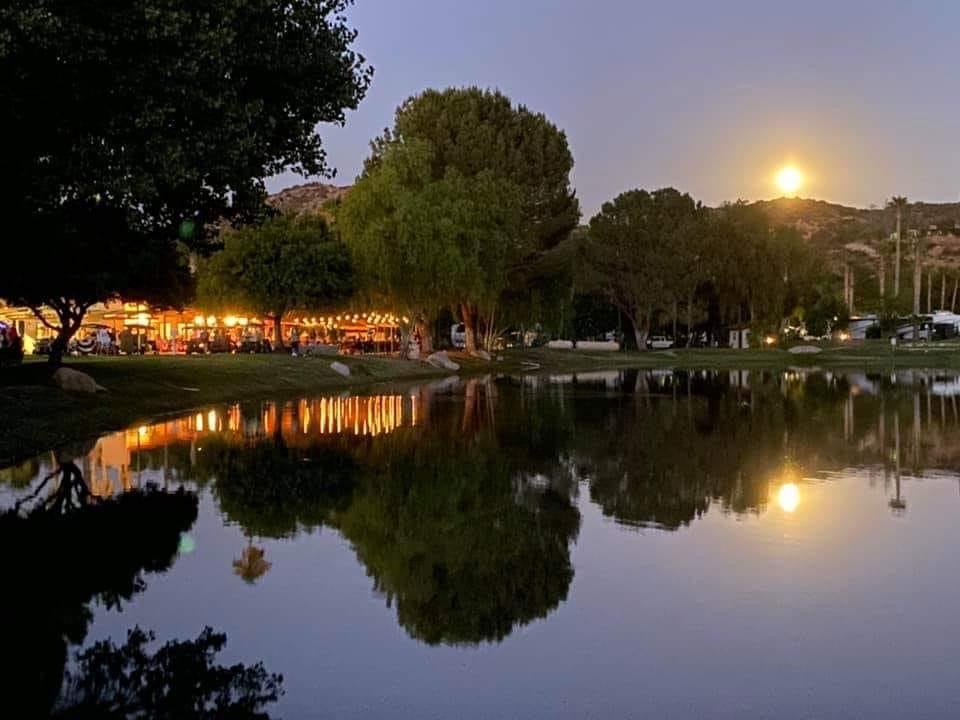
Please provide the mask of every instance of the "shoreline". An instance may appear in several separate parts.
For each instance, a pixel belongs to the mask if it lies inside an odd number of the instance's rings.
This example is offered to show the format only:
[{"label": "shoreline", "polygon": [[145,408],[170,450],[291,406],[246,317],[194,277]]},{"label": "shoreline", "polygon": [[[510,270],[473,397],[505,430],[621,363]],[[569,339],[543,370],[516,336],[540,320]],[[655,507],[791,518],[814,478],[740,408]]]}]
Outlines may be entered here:
[{"label": "shoreline", "polygon": [[[415,383],[455,375],[466,377],[488,374],[561,374],[622,369],[779,370],[795,367],[878,372],[902,369],[960,370],[960,344],[947,343],[892,349],[880,340],[876,343],[824,347],[822,353],[795,355],[781,349],[732,350],[728,349],[686,349],[640,352],[608,352],[535,349],[506,351],[490,362],[459,353],[450,355],[462,368],[454,373],[419,362],[372,356],[292,357],[288,355],[231,355],[156,357],[95,357],[72,359],[64,365],[90,374],[109,391],[92,396],[64,392],[48,383],[46,362],[30,358],[22,367],[0,370],[0,397],[8,411],[0,416],[0,467],[11,466],[59,446],[212,405],[247,400],[266,400],[327,391],[366,389],[384,383]],[[350,377],[341,376],[328,367],[336,359],[352,368]]]}]

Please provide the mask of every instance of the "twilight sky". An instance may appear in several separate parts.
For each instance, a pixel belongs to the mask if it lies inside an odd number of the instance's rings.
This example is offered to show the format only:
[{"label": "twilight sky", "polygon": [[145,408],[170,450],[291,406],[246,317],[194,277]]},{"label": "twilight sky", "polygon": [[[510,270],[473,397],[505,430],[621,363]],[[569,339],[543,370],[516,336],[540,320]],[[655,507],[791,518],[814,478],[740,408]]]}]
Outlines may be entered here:
[{"label": "twilight sky", "polygon": [[[685,2],[626,0],[358,0],[348,16],[360,34],[356,46],[377,69],[370,92],[344,128],[321,127],[331,164],[338,169],[337,185],[353,182],[368,151],[368,140],[390,124],[397,104],[427,87],[474,85],[500,89],[515,101],[543,113],[566,132],[576,161],[573,178],[587,220],[605,200],[628,188],[674,186],[711,205],[738,198],[755,199],[778,196],[772,175],[784,162],[793,161],[807,178],[800,195],[862,206],[881,203],[892,194],[906,194],[911,200],[952,201],[960,200],[960,3],[953,0],[844,0]],[[271,192],[303,180],[287,173],[267,182]]]}]

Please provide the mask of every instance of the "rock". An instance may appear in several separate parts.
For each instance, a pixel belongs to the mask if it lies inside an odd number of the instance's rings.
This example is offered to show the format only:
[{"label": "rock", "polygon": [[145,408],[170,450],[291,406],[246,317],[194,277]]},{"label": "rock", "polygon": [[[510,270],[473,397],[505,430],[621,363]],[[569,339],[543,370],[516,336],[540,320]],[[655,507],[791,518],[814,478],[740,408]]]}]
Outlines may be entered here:
[{"label": "rock", "polygon": [[552,340],[547,343],[547,348],[552,349],[561,349],[570,350],[574,348],[574,343],[569,340]]},{"label": "rock", "polygon": [[487,361],[490,361],[492,358],[489,352],[481,349],[481,350],[470,351],[470,356]]},{"label": "rock", "polygon": [[343,363],[338,361],[335,361],[330,364],[330,368],[335,372],[345,377],[349,377],[351,373],[350,367]]},{"label": "rock", "polygon": [[612,341],[578,341],[576,345],[576,350],[605,351],[619,351],[620,347],[619,343]]},{"label": "rock", "polygon": [[789,349],[789,352],[793,354],[817,354],[822,352],[822,348],[816,346],[810,345],[797,345]]},{"label": "rock", "polygon": [[425,360],[432,366],[448,370],[455,371],[459,370],[460,366],[456,363],[449,359],[447,353],[442,351],[431,354]]},{"label": "rock", "polygon": [[87,393],[106,392],[106,389],[100,385],[88,374],[68,368],[62,367],[56,370],[53,374],[52,379],[55,385],[66,391]]}]

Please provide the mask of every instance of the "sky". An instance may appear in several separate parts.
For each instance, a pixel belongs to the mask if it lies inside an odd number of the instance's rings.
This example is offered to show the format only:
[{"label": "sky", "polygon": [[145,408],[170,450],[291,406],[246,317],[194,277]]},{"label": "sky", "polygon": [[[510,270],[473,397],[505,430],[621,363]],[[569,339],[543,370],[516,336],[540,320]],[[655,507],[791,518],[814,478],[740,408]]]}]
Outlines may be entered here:
[{"label": "sky", "polygon": [[[401,101],[427,88],[474,85],[501,90],[517,103],[543,113],[566,133],[576,162],[572,178],[587,221],[608,200],[628,189],[674,186],[711,205],[738,199],[754,200],[782,195],[773,179],[778,168],[793,162],[805,176],[799,195],[865,207],[896,194],[933,203],[960,200],[960,94],[957,71],[960,54],[960,3],[953,0],[846,0],[683,2],[633,0],[358,0],[347,16],[359,33],[356,47],[376,69],[372,86],[357,110],[349,113],[345,127],[322,125],[319,129],[339,184],[352,184],[369,150],[368,142],[390,124]],[[304,180],[289,173],[268,180],[272,192]]]}]

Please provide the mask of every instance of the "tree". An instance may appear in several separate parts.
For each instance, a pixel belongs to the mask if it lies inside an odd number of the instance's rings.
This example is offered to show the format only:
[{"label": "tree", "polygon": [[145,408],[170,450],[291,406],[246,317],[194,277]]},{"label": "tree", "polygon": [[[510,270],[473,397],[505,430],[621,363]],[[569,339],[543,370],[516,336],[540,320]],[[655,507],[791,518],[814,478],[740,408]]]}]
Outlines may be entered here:
[{"label": "tree", "polygon": [[50,302],[60,320],[51,360],[55,363],[92,303],[123,295],[146,299],[180,284],[183,264],[174,248],[178,238],[200,248],[222,220],[242,222],[262,209],[264,178],[288,167],[314,175],[329,171],[316,127],[319,122],[343,122],[345,109],[355,108],[368,87],[372,71],[351,48],[356,35],[342,15],[351,0],[219,0],[186,6],[153,0],[130,3],[21,1],[0,6],[0,103],[4,108],[1,132],[10,141],[0,184],[6,234],[17,242],[17,272],[6,272],[0,283],[0,297],[38,307]]},{"label": "tree", "polygon": [[896,217],[895,246],[895,253],[894,296],[895,300],[899,299],[901,271],[901,241],[902,219],[903,211],[909,207],[908,199],[904,196],[893,196],[887,203],[887,207],[895,210]]},{"label": "tree", "polygon": [[[508,198],[519,208],[501,225],[502,237],[481,240],[477,252],[484,260],[474,268],[469,285],[477,294],[461,293],[456,300],[466,325],[468,349],[473,349],[481,316],[489,326],[509,271],[522,267],[538,254],[553,247],[567,236],[579,220],[579,205],[568,179],[574,163],[564,134],[543,115],[513,104],[504,94],[473,88],[451,88],[444,90],[430,90],[409,99],[397,110],[394,127],[372,142],[373,152],[367,161],[360,181],[378,174],[380,165],[400,147],[423,146],[424,162],[415,176],[399,176],[394,179],[412,181],[415,188],[460,177],[467,188],[478,181],[487,192],[486,201],[496,206]],[[474,202],[479,204],[484,195],[475,195]]]},{"label": "tree", "polygon": [[638,349],[643,350],[656,314],[670,298],[671,286],[669,270],[676,263],[697,263],[694,257],[678,257],[674,252],[681,249],[681,241],[698,221],[700,210],[691,197],[672,188],[654,191],[634,190],[623,193],[611,202],[604,203],[600,212],[591,219],[587,238],[581,249],[580,263],[583,283],[601,293],[627,317],[632,325]]},{"label": "tree", "polygon": [[425,351],[430,351],[432,322],[439,307],[461,301],[490,302],[504,289],[510,255],[510,229],[515,225],[518,209],[514,184],[485,171],[469,178],[452,169],[437,181],[429,173],[435,151],[424,141],[413,141],[380,148],[377,162],[369,166],[340,206],[337,216],[338,227],[355,260],[360,276],[360,285],[373,300],[398,304],[420,329]]},{"label": "tree", "polygon": [[111,640],[100,640],[87,649],[76,654],[75,667],[67,672],[63,692],[51,714],[53,718],[91,718],[171,717],[196,720],[211,718],[232,718],[238,720],[270,720],[263,708],[279,699],[282,694],[283,676],[268,672],[260,662],[250,666],[239,664],[224,666],[216,663],[217,655],[226,646],[226,635],[205,627],[195,640],[170,641],[151,653],[146,646],[155,640],[154,634],[136,627],[129,631],[124,645],[116,646]]},{"label": "tree", "polygon": [[[16,256],[25,263],[21,270],[4,273],[0,283],[0,294],[13,304],[29,306],[40,321],[57,335],[51,347],[50,363],[59,364],[71,338],[80,327],[88,307],[99,301],[121,296],[131,296],[153,305],[180,306],[192,295],[192,280],[189,274],[186,255],[172,238],[152,237],[148,232],[134,229],[139,221],[134,211],[100,206],[94,201],[67,203],[38,217],[26,236],[22,237]],[[44,305],[54,310],[58,322],[50,322],[42,309]]]},{"label": "tree", "polygon": [[275,346],[282,346],[281,321],[288,311],[313,309],[344,300],[353,291],[353,271],[347,247],[334,237],[324,219],[315,215],[282,214],[268,219],[258,226],[249,226],[226,234],[223,249],[200,263],[198,270],[198,295],[201,301],[212,307],[240,307],[271,316],[274,320]]}]

